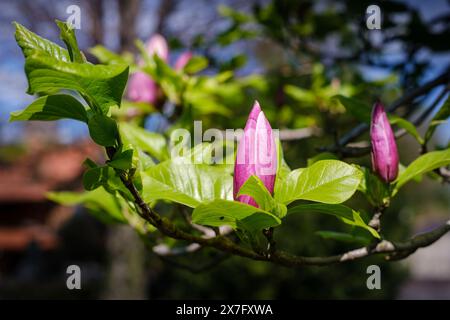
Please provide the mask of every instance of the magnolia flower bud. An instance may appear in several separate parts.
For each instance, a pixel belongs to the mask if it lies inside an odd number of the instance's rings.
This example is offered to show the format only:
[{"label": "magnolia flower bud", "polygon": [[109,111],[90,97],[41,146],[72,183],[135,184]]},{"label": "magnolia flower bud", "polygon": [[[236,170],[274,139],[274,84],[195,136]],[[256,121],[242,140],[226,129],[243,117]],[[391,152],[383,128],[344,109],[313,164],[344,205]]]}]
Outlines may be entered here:
[{"label": "magnolia flower bud", "polygon": [[248,118],[243,135],[240,140],[237,152],[234,171],[233,192],[235,200],[255,206],[258,206],[252,197],[245,195],[237,196],[240,189],[250,176],[255,175],[260,179],[271,194],[273,193],[277,168],[277,153],[274,135],[271,127],[260,107],[258,102],[255,101],[253,108]]},{"label": "magnolia flower bud", "polygon": [[166,62],[168,61],[169,54],[169,50],[167,42],[163,36],[159,34],[154,34],[146,43],[146,49],[147,53],[150,57],[154,55],[155,54],[159,56],[160,58]]},{"label": "magnolia flower bud", "polygon": [[370,130],[372,163],[373,169],[386,183],[394,181],[398,175],[399,159],[398,152],[394,134],[391,127],[383,106],[380,102],[376,102],[373,108],[372,113],[371,125]]},{"label": "magnolia flower bud", "polygon": [[[128,90],[127,93],[129,99],[134,102],[143,102],[152,104],[156,103],[160,94],[160,89],[156,83],[152,80],[150,76],[143,72],[136,72],[130,77]],[[164,37],[158,34],[156,34],[147,41],[146,46],[147,55],[151,56],[157,54],[162,60],[167,61],[168,59],[169,51],[167,43]],[[142,65],[142,59],[140,63]]]},{"label": "magnolia flower bud", "polygon": [[159,89],[157,85],[146,73],[142,72],[135,72],[131,77],[129,83],[128,91],[127,95],[130,100],[134,102],[144,102],[148,103],[155,104],[158,98]]},{"label": "magnolia flower bud", "polygon": [[193,56],[192,52],[188,51],[187,51],[183,53],[182,53],[176,61],[175,64],[174,69],[178,71],[183,69],[192,57]]}]

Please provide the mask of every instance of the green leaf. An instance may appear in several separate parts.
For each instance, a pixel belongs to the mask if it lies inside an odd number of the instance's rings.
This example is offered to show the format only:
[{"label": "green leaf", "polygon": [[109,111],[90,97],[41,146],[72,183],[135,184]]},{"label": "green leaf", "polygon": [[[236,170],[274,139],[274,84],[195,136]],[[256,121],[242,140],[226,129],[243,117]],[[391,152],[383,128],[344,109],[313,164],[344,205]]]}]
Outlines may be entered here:
[{"label": "green leaf", "polygon": [[273,215],[260,209],[240,202],[217,199],[211,202],[201,204],[194,209],[192,216],[192,222],[198,224],[210,226],[217,226],[228,225],[233,228],[237,228],[237,221],[241,221],[245,220],[245,225],[251,226],[253,230],[257,229],[261,230],[265,228],[277,226],[281,223],[280,219]]},{"label": "green leaf", "polygon": [[87,63],[71,63],[71,57],[76,61],[81,61],[79,55],[82,55],[76,47],[76,40],[72,32],[61,25],[63,39],[67,42],[71,52],[55,44],[36,35],[19,24],[16,23],[16,41],[21,48],[26,59],[25,64],[25,69],[29,85],[28,93],[32,94],[37,93],[43,93],[45,94],[59,90],[66,89],[78,91],[87,101],[92,107],[101,109],[105,114],[112,105],[120,106],[122,96],[128,77],[128,65],[94,65]]},{"label": "green leaf", "polygon": [[70,95],[58,94],[59,95],[44,96],[37,99],[27,107],[25,109],[11,113],[10,121],[25,121],[30,120],[51,121],[66,118],[82,121],[87,123],[88,120],[86,111],[83,105],[76,99]]},{"label": "green leaf", "polygon": [[125,144],[131,144],[135,148],[139,149],[146,152],[153,157],[160,161],[170,158],[169,157],[166,140],[161,134],[148,131],[144,129],[131,124],[125,123],[120,123],[119,128],[121,136]]},{"label": "green leaf", "polygon": [[142,70],[150,75],[154,81],[158,83],[170,101],[176,104],[179,104],[181,99],[180,95],[184,90],[184,82],[181,74],[177,72],[169,65],[157,55],[155,54],[151,57],[149,57],[144,48],[142,42],[137,42],[139,48],[143,57],[146,62],[146,66]]},{"label": "green leaf", "polygon": [[392,125],[396,125],[405,130],[411,135],[422,145],[424,141],[417,130],[417,129],[414,124],[400,117],[393,115],[389,115],[389,120]]},{"label": "green leaf", "polygon": [[128,77],[128,66],[120,65],[95,65],[64,62],[41,54],[36,54],[26,58],[25,69],[29,85],[28,93],[44,93],[64,89],[68,89],[78,91],[90,104],[101,108],[105,114],[109,107],[113,105],[120,106],[122,96]]},{"label": "green leaf", "polygon": [[96,189],[101,186],[107,181],[108,177],[108,172],[107,167],[94,167],[96,168],[91,168],[86,171],[83,176],[83,183],[84,189],[90,191]]},{"label": "green leaf", "polygon": [[288,214],[303,213],[323,213],[335,216],[336,217],[343,222],[349,225],[362,228],[370,232],[374,237],[379,238],[380,237],[377,231],[366,224],[362,218],[361,219],[360,213],[346,206],[339,204],[305,204],[301,205],[298,205],[288,209]]},{"label": "green leaf", "polygon": [[61,61],[70,62],[70,57],[68,51],[54,43],[37,35],[18,23],[14,22],[16,29],[15,35],[16,41],[22,50],[25,57],[27,57],[37,52],[50,56],[56,59]]},{"label": "green leaf", "polygon": [[355,167],[341,161],[333,160],[322,160],[315,163],[310,167],[293,170],[282,183],[276,185],[274,197],[276,201],[288,204],[296,200],[309,200],[318,202],[334,204],[343,202],[350,198],[356,190],[362,178],[362,172]]},{"label": "green leaf", "polygon": [[322,152],[310,158],[308,158],[307,162],[307,166],[310,166],[317,162],[321,160],[328,160],[332,159],[333,160],[337,160],[338,158],[334,153],[328,152]]},{"label": "green leaf", "polygon": [[100,114],[95,114],[89,119],[88,124],[89,132],[92,139],[98,144],[104,146],[114,146],[116,142],[118,135],[117,125],[114,120],[104,115]]},{"label": "green leaf", "polygon": [[383,182],[380,178],[369,169],[365,168],[361,168],[364,173],[363,178],[358,189],[363,193],[371,204],[375,207],[379,207],[386,203],[389,199],[389,189],[387,184]]},{"label": "green leaf", "polygon": [[270,193],[264,185],[262,181],[256,176],[252,175],[247,180],[241,187],[237,195],[238,196],[242,195],[246,195],[251,196],[262,210],[274,213],[281,218],[286,215],[287,209],[285,205],[275,201]]},{"label": "green leaf", "polygon": [[247,195],[252,197],[259,206],[263,210],[269,211],[273,209],[274,201],[271,195],[260,179],[256,176],[252,174],[247,180],[241,187],[237,195],[238,196],[243,195]]},{"label": "green leaf", "polygon": [[314,93],[305,89],[291,85],[286,85],[284,88],[285,93],[294,99],[301,102],[308,104],[315,104],[316,100]]},{"label": "green leaf", "polygon": [[83,185],[85,189],[89,191],[102,187],[112,195],[117,196],[117,191],[124,198],[127,200],[133,201],[133,197],[128,189],[124,185],[120,179],[120,178],[115,172],[113,168],[106,166],[101,167],[97,167],[91,168],[86,171],[83,176]]},{"label": "green leaf", "polygon": [[74,192],[51,192],[46,194],[47,198],[62,205],[73,206],[82,204],[101,221],[105,223],[124,223],[127,221],[124,217],[120,206],[116,198],[105,190],[104,188],[98,188],[91,191],[78,193]]},{"label": "green leaf", "polygon": [[250,30],[242,28],[238,25],[237,24],[233,24],[233,25],[224,31],[219,34],[216,39],[218,43],[222,46],[226,46],[236,41],[253,38],[257,36],[258,32],[254,30]]},{"label": "green leaf", "polygon": [[187,63],[184,67],[183,69],[186,73],[191,74],[193,74],[201,71],[206,68],[207,68],[208,64],[208,60],[205,58],[201,56],[193,56]]},{"label": "green leaf", "polygon": [[277,168],[276,179],[281,178],[279,179],[284,179],[291,171],[290,167],[289,167],[284,158],[284,155],[281,142],[277,137],[275,141],[276,142],[277,154],[277,163],[280,164]]},{"label": "green leaf", "polygon": [[440,109],[436,114],[431,121],[429,126],[425,134],[425,143],[429,141],[433,135],[435,131],[437,126],[445,122],[450,116],[450,96],[444,103]]},{"label": "green leaf", "polygon": [[111,161],[110,160],[107,164],[112,167],[118,169],[125,170],[130,169],[132,165],[133,151],[134,150],[130,149],[124,151],[120,153],[116,153]]},{"label": "green leaf", "polygon": [[398,177],[396,181],[395,191],[396,191],[406,183],[417,176],[433,170],[446,165],[450,164],[450,149],[446,149],[441,151],[435,151],[427,153],[414,160]]},{"label": "green leaf", "polygon": [[74,29],[70,27],[67,23],[57,20],[56,22],[60,30],[60,37],[65,43],[68,50],[69,55],[72,62],[82,63],[86,62],[86,59],[82,53],[79,49],[75,34]]},{"label": "green leaf", "polygon": [[152,167],[142,172],[143,192],[143,197],[146,202],[151,202],[157,200],[167,200],[186,205],[194,208],[203,202],[211,201],[217,199],[232,199],[232,176],[224,171],[222,167],[218,167],[205,165],[185,164],[169,160]]},{"label": "green leaf", "polygon": [[336,95],[335,98],[337,98],[341,104],[345,107],[345,109],[357,119],[361,121],[366,123],[370,123],[371,117],[371,110],[369,106],[364,102],[357,99],[353,98],[346,97],[342,95]]},{"label": "green leaf", "polygon": [[235,23],[245,23],[251,21],[252,17],[240,11],[236,10],[228,6],[222,4],[218,6],[218,13],[222,16],[232,19]]},{"label": "green leaf", "polygon": [[97,45],[94,47],[89,49],[89,52],[97,58],[101,63],[106,64],[131,64],[131,62],[127,58],[113,52],[101,45]]},{"label": "green leaf", "polygon": [[92,168],[96,168],[97,166],[97,164],[92,159],[88,158],[86,158],[83,163],[84,164],[82,165],[88,169]]},{"label": "green leaf", "polygon": [[244,54],[239,54],[234,56],[230,59],[221,63],[220,67],[220,71],[224,72],[225,71],[229,71],[238,69],[244,66],[247,62],[247,56]]}]

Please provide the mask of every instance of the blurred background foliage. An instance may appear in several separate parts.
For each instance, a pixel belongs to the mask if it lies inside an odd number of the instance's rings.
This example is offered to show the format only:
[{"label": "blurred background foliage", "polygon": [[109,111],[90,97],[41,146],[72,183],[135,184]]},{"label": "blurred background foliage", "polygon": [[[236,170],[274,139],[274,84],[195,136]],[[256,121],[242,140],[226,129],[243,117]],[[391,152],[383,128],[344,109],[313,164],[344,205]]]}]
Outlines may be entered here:
[{"label": "blurred background foliage", "polygon": [[[450,61],[450,7],[446,1],[433,1],[429,6],[420,1],[308,1],[304,0],[240,1],[167,0],[163,1],[75,1],[82,9],[82,24],[88,24],[76,33],[89,60],[104,63],[128,62],[132,71],[145,70],[158,84],[163,94],[152,104],[125,100],[122,108],[112,111],[121,121],[145,128],[153,133],[129,130],[123,135],[137,141],[152,157],[148,161],[164,158],[162,136],[168,137],[173,129],[181,127],[193,130],[193,121],[201,119],[203,128],[242,128],[255,98],[259,101],[272,126],[291,134],[282,144],[286,161],[293,168],[305,166],[318,156],[342,158],[346,161],[370,167],[370,155],[355,158],[339,153],[323,153],[323,147],[332,145],[356,124],[366,121],[374,100],[379,99],[388,105],[410,90],[448,70]],[[174,257],[159,257],[151,251],[151,246],[160,241],[158,236],[150,236],[142,247],[135,234],[126,234],[121,226],[107,225],[108,258],[98,259],[105,275],[99,279],[100,285],[82,297],[217,298],[292,299],[309,298],[397,298],[402,285],[408,278],[408,268],[405,264],[385,262],[379,257],[327,267],[286,268],[236,257],[228,257],[209,249]],[[433,185],[427,177],[421,186],[415,184],[405,187],[392,203],[385,215],[383,232],[395,241],[405,239],[413,232],[430,225],[449,211],[448,186]],[[356,244],[322,238],[316,231],[349,231],[348,227],[330,216],[290,215],[275,235],[278,245],[293,253],[314,256],[335,254],[351,248]],[[47,27],[53,18],[64,18],[64,2],[20,1],[11,5],[2,0],[2,19],[19,21],[38,34],[53,36]],[[106,192],[87,199],[72,193],[54,195],[53,200],[67,204],[84,203],[87,210],[107,223],[124,223],[120,207]],[[422,135],[433,115],[438,111],[446,97],[441,88],[436,89],[398,109],[396,114],[417,124]],[[154,33],[160,33],[168,40],[172,54],[168,62],[147,55],[139,38],[144,41]],[[2,123],[2,163],[14,163],[14,155],[24,152],[18,139],[5,138],[11,127]],[[420,146],[411,135],[405,135],[398,141],[402,163],[406,164],[419,155]],[[367,30],[365,9],[372,4],[379,4],[382,12],[382,30]],[[366,267],[376,263],[382,268],[382,290],[367,290]],[[442,124],[428,146],[430,149],[448,146],[450,126]],[[187,50],[195,54],[180,73],[175,70],[172,63],[176,57]],[[370,212],[370,207],[360,193],[348,205]],[[114,272],[131,273],[121,287],[114,287]],[[175,207],[161,202],[158,211],[172,218]],[[86,134],[74,129],[69,141],[81,140]],[[144,227],[135,221],[134,226],[142,238]],[[78,243],[83,234],[73,235],[72,244]],[[105,209],[109,212],[113,219],[105,219]],[[367,134],[358,138],[364,144]],[[10,38],[14,32],[5,27]],[[179,245],[169,239],[168,245]],[[420,220],[419,215],[430,216]]]}]

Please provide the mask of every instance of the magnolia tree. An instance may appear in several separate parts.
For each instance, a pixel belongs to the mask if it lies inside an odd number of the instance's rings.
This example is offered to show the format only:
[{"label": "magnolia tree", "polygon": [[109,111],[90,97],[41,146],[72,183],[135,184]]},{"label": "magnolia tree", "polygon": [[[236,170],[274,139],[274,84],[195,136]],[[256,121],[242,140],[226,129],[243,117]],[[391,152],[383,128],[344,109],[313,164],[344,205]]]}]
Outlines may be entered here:
[{"label": "magnolia tree", "polygon": [[[229,254],[291,267],[307,265],[327,265],[379,254],[388,259],[399,259],[409,256],[419,248],[431,245],[450,230],[450,220],[431,231],[417,235],[403,242],[392,241],[383,231],[383,213],[404,185],[425,175],[431,175],[438,180],[449,182],[450,149],[431,151],[426,147],[437,126],[450,115],[450,103],[446,102],[430,124],[423,139],[413,124],[402,118],[387,114],[381,102],[375,100],[372,113],[362,114],[369,122],[358,125],[329,149],[336,154],[371,151],[372,164],[370,168],[342,161],[328,152],[320,154],[304,168],[291,168],[284,159],[280,140],[292,138],[293,130],[274,130],[263,112],[264,106],[255,101],[243,130],[209,129],[192,147],[190,131],[182,128],[180,122],[161,134],[144,130],[141,121],[134,121],[136,114],[150,114],[156,110],[170,110],[169,117],[180,114],[180,108],[201,113],[209,109],[227,114],[220,100],[220,90],[230,89],[227,74],[197,75],[208,64],[205,58],[184,52],[172,68],[169,63],[169,48],[162,36],[155,36],[146,44],[136,42],[142,54],[136,64],[131,55],[118,55],[98,45],[90,51],[103,64],[91,64],[79,49],[74,31],[65,23],[57,22],[65,48],[40,37],[16,23],[16,39],[25,56],[25,70],[29,85],[28,93],[40,96],[23,110],[12,113],[11,121],[74,119],[86,123],[92,140],[105,149],[105,161],[100,164],[86,158],[83,184],[86,191],[82,193],[56,192],[48,194],[51,200],[66,204],[83,204],[102,221],[127,224],[136,230],[156,254],[196,251],[205,246]],[[348,235],[328,233],[331,238],[356,237],[365,244],[340,254],[327,256],[302,256],[287,252],[276,243],[276,238],[284,236],[276,231],[287,216],[305,212],[332,215],[350,227]],[[391,128],[394,124],[417,139],[422,147],[422,154],[406,166],[400,166],[395,134]],[[390,113],[435,87],[449,82],[450,76],[448,72],[426,84],[407,93],[386,110]],[[345,205],[357,193],[363,194],[373,210],[369,216],[361,208]],[[370,128],[371,149],[348,146],[350,142]],[[364,112],[352,98],[339,95],[338,99],[346,108]],[[171,214],[162,214],[157,210],[162,205],[172,207],[175,213],[183,218],[181,222]],[[233,84],[233,88],[250,86],[248,79]],[[126,90],[130,69],[132,74]]]}]

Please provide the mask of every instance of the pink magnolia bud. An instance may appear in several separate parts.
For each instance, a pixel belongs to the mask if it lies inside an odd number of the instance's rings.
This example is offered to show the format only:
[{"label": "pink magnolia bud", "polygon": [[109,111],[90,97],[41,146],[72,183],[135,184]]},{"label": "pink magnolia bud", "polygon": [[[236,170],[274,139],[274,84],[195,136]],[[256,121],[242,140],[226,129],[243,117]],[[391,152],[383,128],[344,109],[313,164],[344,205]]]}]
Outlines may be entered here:
[{"label": "pink magnolia bud", "polygon": [[243,135],[240,140],[236,156],[236,161],[234,170],[233,193],[235,200],[258,207],[256,203],[252,197],[245,195],[237,196],[240,189],[250,176],[255,175],[262,181],[270,193],[273,193],[277,167],[277,153],[274,135],[271,127],[260,107],[259,103],[256,100],[246,123]]},{"label": "pink magnolia bud", "polygon": [[370,132],[372,151],[372,162],[373,170],[386,182],[391,182],[396,179],[398,174],[399,160],[398,151],[394,135],[383,106],[380,102],[376,102],[373,108],[372,113]]},{"label": "pink magnolia bud", "polygon": [[[157,102],[160,93],[160,89],[156,83],[152,80],[150,76],[143,72],[136,72],[130,77],[127,95],[130,100],[134,102],[143,102],[153,104]],[[169,51],[167,43],[164,37],[158,34],[154,34],[146,43],[146,50],[149,56],[156,54],[164,61],[168,60]],[[142,59],[138,64],[143,64]]]},{"label": "pink magnolia bud", "polygon": [[148,103],[155,104],[158,98],[159,89],[157,85],[146,73],[142,72],[135,72],[131,77],[129,83],[128,92],[127,94],[129,99],[134,102],[144,102]]},{"label": "pink magnolia bud", "polygon": [[169,50],[167,42],[163,36],[159,34],[154,34],[146,43],[146,50],[148,54],[150,57],[156,54],[163,60],[167,63],[169,55]]},{"label": "pink magnolia bud", "polygon": [[182,70],[192,57],[193,56],[192,52],[187,51],[187,52],[182,53],[176,61],[174,66],[175,70]]}]

